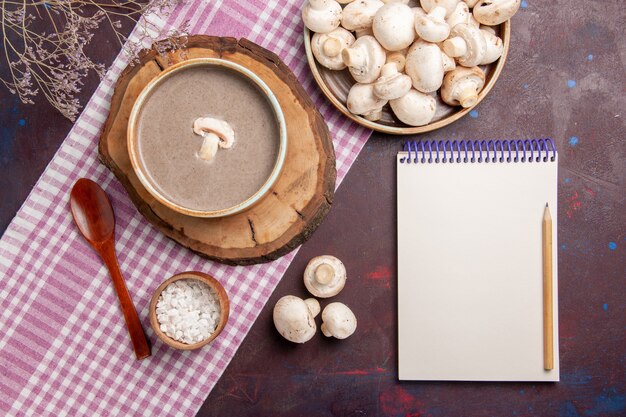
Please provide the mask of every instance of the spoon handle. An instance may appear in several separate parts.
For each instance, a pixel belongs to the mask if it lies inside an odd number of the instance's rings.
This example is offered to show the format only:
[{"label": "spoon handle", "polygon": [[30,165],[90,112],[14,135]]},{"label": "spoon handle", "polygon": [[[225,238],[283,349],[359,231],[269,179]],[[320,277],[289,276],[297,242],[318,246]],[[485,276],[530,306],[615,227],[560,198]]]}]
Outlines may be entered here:
[{"label": "spoon handle", "polygon": [[114,242],[111,240],[103,244],[100,248],[99,252],[101,256],[108,268],[117,294],[120,301],[121,308],[123,313],[137,360],[143,359],[151,355],[151,349],[143,329],[137,313],[119,268],[118,262],[115,253]]}]

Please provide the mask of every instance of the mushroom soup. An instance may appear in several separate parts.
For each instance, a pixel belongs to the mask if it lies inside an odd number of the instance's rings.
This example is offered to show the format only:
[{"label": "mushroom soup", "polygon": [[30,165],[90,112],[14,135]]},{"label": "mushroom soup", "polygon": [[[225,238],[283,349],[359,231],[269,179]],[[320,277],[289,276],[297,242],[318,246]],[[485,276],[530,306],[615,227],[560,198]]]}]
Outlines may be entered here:
[{"label": "mushroom soup", "polygon": [[[231,69],[218,67],[190,67],[169,76],[151,93],[138,119],[138,148],[140,157],[149,176],[160,192],[179,205],[196,210],[221,210],[239,205],[260,190],[272,173],[278,157],[280,142],[280,128],[272,106],[262,91],[251,81]],[[207,131],[205,136],[201,130],[194,131],[194,124],[200,118],[204,121],[223,121],[234,131],[234,143],[229,147],[221,145],[208,159],[205,155],[208,141],[213,135]]]}]

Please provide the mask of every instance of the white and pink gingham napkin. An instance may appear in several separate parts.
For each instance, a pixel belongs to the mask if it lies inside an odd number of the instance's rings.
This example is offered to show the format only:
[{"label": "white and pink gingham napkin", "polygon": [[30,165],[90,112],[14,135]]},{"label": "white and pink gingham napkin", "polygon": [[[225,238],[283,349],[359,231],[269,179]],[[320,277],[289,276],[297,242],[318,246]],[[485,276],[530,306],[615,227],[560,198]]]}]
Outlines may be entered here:
[{"label": "white and pink gingham napkin", "polygon": [[[121,186],[110,172],[98,162],[96,149],[100,130],[107,115],[114,81],[128,61],[121,54],[116,60],[109,76],[99,87],[72,130],[0,241],[0,310],[2,327],[0,341],[0,414],[29,416],[128,415],[194,415],[223,372],[295,255],[295,251],[273,263],[247,267],[229,267],[204,260],[166,238],[139,215]],[[334,139],[339,185],[369,136],[369,132],[349,122],[322,97],[309,72],[302,43],[301,0],[279,1],[191,0],[179,6],[163,25],[175,27],[188,20],[190,33],[245,37],[278,54],[297,76],[318,106],[329,126]],[[149,326],[148,307],[152,292],[165,278],[185,270],[199,270],[212,274],[223,284],[230,296],[231,314],[228,326],[209,348],[188,352],[176,351],[157,341]],[[117,250],[121,267],[144,326],[153,344],[153,357],[136,362],[108,272],[101,261],[76,231],[68,207],[69,190],[79,177],[91,178],[103,186],[111,198],[116,214]]]}]

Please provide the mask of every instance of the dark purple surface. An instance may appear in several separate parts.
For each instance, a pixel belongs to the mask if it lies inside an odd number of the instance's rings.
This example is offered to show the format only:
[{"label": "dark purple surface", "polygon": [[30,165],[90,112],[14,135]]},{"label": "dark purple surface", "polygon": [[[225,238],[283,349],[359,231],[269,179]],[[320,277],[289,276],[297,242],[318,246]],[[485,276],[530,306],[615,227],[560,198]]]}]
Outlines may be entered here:
[{"label": "dark purple surface", "polygon": [[[505,70],[490,95],[467,117],[439,131],[417,137],[421,139],[473,139],[554,138],[559,150],[559,292],[561,379],[559,383],[434,383],[397,382],[395,160],[402,138],[373,135],[339,189],[331,213],[308,243],[302,248],[218,384],[208,397],[198,416],[563,416],[626,416],[625,360],[626,356],[625,260],[626,234],[625,168],[626,50],[625,34],[626,11],[621,0],[580,2],[523,2],[526,6],[514,17],[511,50]],[[4,230],[72,125],[44,104],[25,106],[0,88],[0,193],[0,231]],[[329,301],[343,301],[353,309],[359,321],[357,333],[344,341],[326,339],[320,334],[302,347],[283,340],[273,328],[270,312],[277,299],[286,294],[307,295],[300,277],[309,258],[327,253],[340,257],[348,269],[349,281],[341,294]],[[103,61],[110,61],[118,50],[115,45],[101,40],[96,51]],[[82,98],[88,99],[98,80],[89,81]]]}]

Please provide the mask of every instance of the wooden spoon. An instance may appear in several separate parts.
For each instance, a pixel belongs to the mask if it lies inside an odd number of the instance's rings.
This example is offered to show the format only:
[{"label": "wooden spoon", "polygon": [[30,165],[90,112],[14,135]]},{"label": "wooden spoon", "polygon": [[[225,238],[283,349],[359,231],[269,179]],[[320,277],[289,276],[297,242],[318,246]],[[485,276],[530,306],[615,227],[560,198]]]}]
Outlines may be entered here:
[{"label": "wooden spoon", "polygon": [[151,349],[140,322],[135,308],[120,271],[115,252],[114,232],[115,224],[114,212],[110,202],[104,190],[96,183],[88,179],[82,178],[77,181],[70,192],[70,205],[72,216],[82,235],[101,257],[107,266],[111,275],[115,289],[118,295],[131,340],[134,348],[137,360],[151,356]]}]

